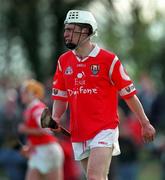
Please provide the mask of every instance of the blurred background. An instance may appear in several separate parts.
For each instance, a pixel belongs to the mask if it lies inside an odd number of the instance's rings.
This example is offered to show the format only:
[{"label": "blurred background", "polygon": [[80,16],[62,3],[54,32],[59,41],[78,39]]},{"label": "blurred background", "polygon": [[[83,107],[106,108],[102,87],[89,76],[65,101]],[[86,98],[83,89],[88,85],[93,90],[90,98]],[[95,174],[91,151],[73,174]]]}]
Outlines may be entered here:
[{"label": "blurred background", "polygon": [[[16,141],[19,135],[17,131],[17,126],[22,120],[22,111],[24,107],[20,102],[19,91],[20,84],[26,79],[30,78],[34,78],[44,83],[47,90],[46,103],[51,106],[51,84],[53,75],[56,69],[56,65],[59,55],[65,51],[63,36],[63,24],[67,11],[71,9],[79,9],[90,10],[94,15],[98,23],[98,35],[94,40],[100,46],[116,53],[126,68],[132,78],[138,91],[138,95],[151,122],[157,128],[157,136],[154,142],[148,145],[144,145],[140,136],[140,129],[138,121],[130,111],[124,102],[119,100],[119,112],[121,121],[120,126],[121,133],[120,137],[121,149],[122,153],[119,157],[115,157],[112,163],[110,175],[110,180],[122,180],[122,177],[133,176],[135,180],[165,180],[165,60],[165,0],[159,0],[85,0],[81,1],[77,0],[0,0],[0,180],[19,180],[15,175],[20,174],[23,180],[23,176],[26,171],[26,159],[20,156]],[[126,180],[133,180],[128,178]]]}]

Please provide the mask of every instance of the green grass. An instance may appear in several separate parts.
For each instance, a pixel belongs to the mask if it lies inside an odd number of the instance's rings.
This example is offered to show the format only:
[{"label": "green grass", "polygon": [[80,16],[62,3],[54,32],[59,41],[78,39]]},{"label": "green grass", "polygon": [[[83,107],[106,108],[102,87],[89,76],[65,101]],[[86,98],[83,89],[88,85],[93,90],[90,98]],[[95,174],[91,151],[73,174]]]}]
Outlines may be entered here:
[{"label": "green grass", "polygon": [[144,163],[140,168],[139,176],[138,180],[161,180],[161,176],[160,178],[161,175],[160,162],[156,160],[149,160],[149,161]]},{"label": "green grass", "polygon": [[3,170],[0,168],[0,180],[8,180],[8,179],[5,174]]},{"label": "green grass", "polygon": [[155,156],[149,151],[147,149],[143,149],[140,153],[139,157],[140,169],[139,176],[138,180],[161,180],[161,168],[160,161],[157,156]]}]

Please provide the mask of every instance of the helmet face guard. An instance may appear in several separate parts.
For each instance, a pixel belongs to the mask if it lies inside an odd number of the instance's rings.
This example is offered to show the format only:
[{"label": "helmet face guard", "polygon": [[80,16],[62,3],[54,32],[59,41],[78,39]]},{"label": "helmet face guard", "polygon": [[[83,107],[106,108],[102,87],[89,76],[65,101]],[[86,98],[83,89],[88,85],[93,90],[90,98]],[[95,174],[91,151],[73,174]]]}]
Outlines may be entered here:
[{"label": "helmet face guard", "polygon": [[[97,35],[97,23],[92,13],[88,11],[76,10],[70,10],[67,14],[66,18],[64,22],[64,24],[76,24],[82,28],[88,27],[89,29],[89,33],[87,38],[86,39],[86,40],[95,35]],[[72,43],[72,42],[65,44],[67,48],[71,49],[72,50],[77,48],[84,42],[86,41],[81,42],[77,41],[79,42],[76,44]]]},{"label": "helmet face guard", "polygon": [[[73,28],[71,37],[70,42],[65,42],[65,45],[68,49],[73,50],[78,48],[81,44],[87,40],[92,36],[93,36],[92,29],[91,25],[87,24],[83,24],[77,23],[72,25],[74,25],[74,28]],[[77,42],[72,42],[73,34],[75,33],[79,33],[79,36],[77,36],[78,40],[77,38]],[[87,37],[83,40],[81,39],[81,35],[84,35],[82,34],[86,34]],[[80,31],[75,30],[75,27],[78,26],[80,27]],[[88,32],[83,32],[83,29],[86,28],[88,29]]]},{"label": "helmet face guard", "polygon": [[76,10],[70,10],[67,14],[66,18],[64,22],[64,24],[89,24],[92,28],[92,34],[95,35],[97,31],[97,23],[92,13],[88,11]]}]

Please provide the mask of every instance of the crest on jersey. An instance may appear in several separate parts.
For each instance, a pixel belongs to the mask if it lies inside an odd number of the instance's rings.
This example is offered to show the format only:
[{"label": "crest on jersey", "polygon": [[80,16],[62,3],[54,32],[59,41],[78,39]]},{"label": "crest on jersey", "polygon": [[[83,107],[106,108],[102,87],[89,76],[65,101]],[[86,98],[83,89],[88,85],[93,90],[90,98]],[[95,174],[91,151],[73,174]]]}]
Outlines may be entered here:
[{"label": "crest on jersey", "polygon": [[65,71],[66,76],[67,75],[69,75],[73,74],[73,70],[71,66],[68,66]]},{"label": "crest on jersey", "polygon": [[100,69],[100,66],[98,65],[93,64],[92,66],[91,64],[91,70],[94,75],[97,75]]},{"label": "crest on jersey", "polygon": [[52,95],[57,95],[58,94],[58,90],[54,88],[52,90]]}]

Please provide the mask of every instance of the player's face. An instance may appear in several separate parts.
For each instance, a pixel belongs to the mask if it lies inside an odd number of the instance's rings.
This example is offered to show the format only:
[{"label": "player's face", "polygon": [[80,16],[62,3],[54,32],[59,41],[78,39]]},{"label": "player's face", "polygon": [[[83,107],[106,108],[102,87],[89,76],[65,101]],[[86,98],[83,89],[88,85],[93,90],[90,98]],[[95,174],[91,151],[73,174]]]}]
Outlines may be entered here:
[{"label": "player's face", "polygon": [[21,98],[21,100],[23,104],[28,104],[30,101],[30,96],[27,90],[25,89],[21,89],[21,94],[20,92]]},{"label": "player's face", "polygon": [[87,29],[83,28],[85,29],[81,29],[81,27],[75,24],[66,24],[64,30],[64,38],[66,46],[70,49],[75,49],[79,43],[85,39],[86,37],[87,39],[88,34]]}]

